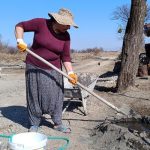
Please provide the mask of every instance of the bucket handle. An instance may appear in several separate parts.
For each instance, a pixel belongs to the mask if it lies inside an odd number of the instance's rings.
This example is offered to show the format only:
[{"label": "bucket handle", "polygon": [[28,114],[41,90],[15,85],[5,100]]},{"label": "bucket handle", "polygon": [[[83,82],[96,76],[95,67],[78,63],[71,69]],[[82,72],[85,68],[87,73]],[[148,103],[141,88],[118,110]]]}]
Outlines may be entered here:
[{"label": "bucket handle", "polygon": [[2,138],[6,138],[11,139],[12,136],[10,135],[0,134],[1,139]]},{"label": "bucket handle", "polygon": [[[69,139],[65,137],[60,137],[52,136],[48,136],[48,140],[64,140],[66,143],[62,146],[57,149],[60,150],[64,150],[68,147],[69,143]],[[6,138],[10,140],[11,141],[14,134],[10,135],[0,134],[1,139],[2,138]]]},{"label": "bucket handle", "polygon": [[0,134],[1,139],[2,138],[6,138],[11,142],[12,141],[12,137],[16,134],[14,133],[13,133],[10,135]]},{"label": "bucket handle", "polygon": [[60,137],[52,136],[48,136],[48,140],[63,140],[67,143],[62,146],[57,149],[59,150],[64,150],[68,147],[69,143],[69,139],[65,137]]}]

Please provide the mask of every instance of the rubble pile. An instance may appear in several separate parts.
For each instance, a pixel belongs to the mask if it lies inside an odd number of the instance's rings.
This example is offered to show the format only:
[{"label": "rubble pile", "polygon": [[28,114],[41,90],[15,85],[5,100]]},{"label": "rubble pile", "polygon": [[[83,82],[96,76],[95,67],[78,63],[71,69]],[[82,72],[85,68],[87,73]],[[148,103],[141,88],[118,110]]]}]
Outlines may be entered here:
[{"label": "rubble pile", "polygon": [[[128,120],[124,120],[124,123],[122,119],[121,120],[111,119],[107,119],[103,122],[97,126],[92,130],[91,137],[93,143],[89,149],[99,150],[149,150],[150,148],[150,117],[143,117],[135,123],[134,121],[132,122],[128,122]],[[130,125],[132,124],[133,126]],[[137,125],[138,123],[138,127]]]}]

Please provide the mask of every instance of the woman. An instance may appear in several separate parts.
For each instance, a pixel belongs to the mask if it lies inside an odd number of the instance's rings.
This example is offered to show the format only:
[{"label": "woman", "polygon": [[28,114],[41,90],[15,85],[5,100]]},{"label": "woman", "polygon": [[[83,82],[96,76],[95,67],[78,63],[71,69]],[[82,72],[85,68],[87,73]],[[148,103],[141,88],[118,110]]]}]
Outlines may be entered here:
[{"label": "woman", "polygon": [[[57,13],[47,13],[51,17],[50,19],[38,18],[33,19],[28,21],[24,21],[17,24],[15,28],[15,34],[17,41],[17,46],[20,51],[23,52],[27,49],[27,44],[23,40],[23,36],[24,32],[34,32],[33,45],[32,43],[31,49],[32,51],[42,57],[49,62],[61,70],[63,64],[68,74],[73,80],[69,80],[72,84],[76,84],[77,80],[77,75],[73,71],[70,55],[70,37],[67,31],[72,26],[79,28],[74,22],[72,13],[68,10],[63,8]],[[43,114],[49,114],[54,122],[54,129],[63,132],[70,132],[70,127],[65,127],[62,123],[62,111],[64,94],[63,77],[62,75],[39,60],[35,58],[31,55],[27,53],[26,60],[26,86],[27,108],[29,116],[30,127],[29,131],[33,131],[37,132],[41,122],[41,118]]]}]

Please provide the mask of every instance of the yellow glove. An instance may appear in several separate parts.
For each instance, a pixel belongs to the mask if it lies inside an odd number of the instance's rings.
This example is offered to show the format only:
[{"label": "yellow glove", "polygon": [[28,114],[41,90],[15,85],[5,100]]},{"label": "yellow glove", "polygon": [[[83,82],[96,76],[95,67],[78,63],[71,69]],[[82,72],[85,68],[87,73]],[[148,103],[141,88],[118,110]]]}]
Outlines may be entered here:
[{"label": "yellow glove", "polygon": [[22,52],[26,51],[27,47],[27,44],[22,40],[24,39],[17,39],[17,48],[18,48],[20,52]]},{"label": "yellow glove", "polygon": [[77,83],[78,79],[77,75],[72,71],[70,71],[69,73],[68,71],[68,76],[72,78],[72,80],[68,79],[69,82],[74,85]]}]

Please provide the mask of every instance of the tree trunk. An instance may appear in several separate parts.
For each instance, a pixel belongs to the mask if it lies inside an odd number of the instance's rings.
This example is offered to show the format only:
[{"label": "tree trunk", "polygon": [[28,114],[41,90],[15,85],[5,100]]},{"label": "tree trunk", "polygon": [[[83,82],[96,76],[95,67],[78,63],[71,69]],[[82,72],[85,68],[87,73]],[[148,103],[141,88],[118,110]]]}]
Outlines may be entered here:
[{"label": "tree trunk", "polygon": [[118,92],[122,92],[126,90],[130,87],[135,85],[135,81],[139,63],[139,53],[142,48],[143,32],[144,21],[146,13],[146,0],[131,0],[131,3],[130,16],[128,20],[126,29],[123,41],[122,51],[122,55],[121,68],[117,83],[117,90]]}]

